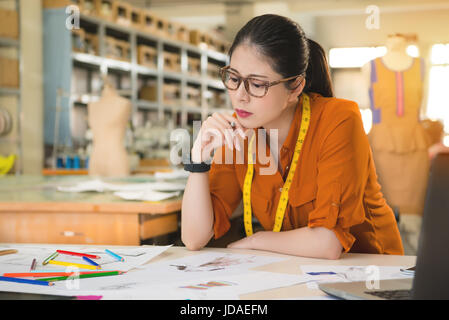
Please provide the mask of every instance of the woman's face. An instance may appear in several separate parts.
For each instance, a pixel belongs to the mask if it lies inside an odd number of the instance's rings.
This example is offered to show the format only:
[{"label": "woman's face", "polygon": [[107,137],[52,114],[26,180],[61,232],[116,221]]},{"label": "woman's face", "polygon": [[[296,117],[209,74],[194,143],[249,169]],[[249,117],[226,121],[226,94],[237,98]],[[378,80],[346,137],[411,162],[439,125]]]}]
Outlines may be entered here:
[{"label": "woman's face", "polygon": [[[261,98],[254,97],[248,94],[242,81],[237,90],[228,90],[231,102],[234,109],[241,124],[247,128],[255,128],[262,127],[278,118],[289,103],[297,101],[298,94],[292,97],[293,91],[287,89],[283,83],[276,85],[270,87],[266,95]],[[283,77],[272,69],[267,58],[262,55],[255,47],[247,44],[238,45],[232,54],[230,65],[230,70],[239,76],[244,77],[250,77],[270,82],[282,79]]]}]

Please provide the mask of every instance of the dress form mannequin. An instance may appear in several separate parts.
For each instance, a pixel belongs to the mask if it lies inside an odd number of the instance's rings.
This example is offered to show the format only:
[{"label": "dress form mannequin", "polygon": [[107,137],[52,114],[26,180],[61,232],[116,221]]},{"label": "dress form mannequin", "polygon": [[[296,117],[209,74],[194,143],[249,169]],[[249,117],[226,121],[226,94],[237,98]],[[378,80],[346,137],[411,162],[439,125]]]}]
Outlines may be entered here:
[{"label": "dress form mannequin", "polygon": [[384,57],[375,59],[363,66],[362,71],[369,90],[371,109],[373,113],[373,126],[368,136],[370,141],[377,172],[383,193],[389,205],[400,214],[400,221],[399,228],[403,237],[403,243],[406,254],[416,254],[418,238],[425,196],[429,166],[428,149],[430,142],[429,138],[419,119],[419,114],[422,103],[422,98],[424,71],[424,65],[421,59],[411,57],[406,53],[407,39],[402,35],[397,34],[387,37],[387,53]]},{"label": "dress form mannequin", "polygon": [[89,175],[115,177],[126,176],[130,174],[130,169],[128,156],[124,144],[125,132],[131,109],[131,105],[130,101],[118,95],[116,91],[108,84],[106,84],[99,101],[88,104],[88,122],[93,134],[93,144],[89,167]]}]

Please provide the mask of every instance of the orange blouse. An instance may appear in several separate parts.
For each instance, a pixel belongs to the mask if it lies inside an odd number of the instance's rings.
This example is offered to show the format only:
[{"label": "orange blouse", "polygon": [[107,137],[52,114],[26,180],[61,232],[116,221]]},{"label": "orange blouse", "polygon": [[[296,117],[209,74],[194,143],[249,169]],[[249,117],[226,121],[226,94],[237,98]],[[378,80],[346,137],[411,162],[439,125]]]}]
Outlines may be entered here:
[{"label": "orange blouse", "polygon": [[[306,137],[289,193],[289,201],[286,210],[281,231],[285,231],[303,227],[324,227],[334,231],[345,252],[392,254],[403,255],[403,249],[399,232],[392,209],[388,206],[380,190],[369,142],[364,130],[359,109],[355,102],[334,98],[326,98],[312,92],[310,96],[311,116],[309,130]],[[265,230],[273,230],[276,211],[283,185],[292,159],[301,121],[302,107],[302,99],[300,99],[287,137],[280,151],[279,159],[284,176],[276,169],[273,175],[260,174],[261,168],[267,170],[270,164],[264,159],[260,163],[257,149],[259,142],[256,142],[256,158],[251,196],[253,216],[257,218]],[[234,163],[225,164],[225,146],[216,151],[209,175],[210,191],[214,214],[214,235],[216,239],[224,235],[230,228],[230,217],[242,199],[242,190],[247,167],[247,147],[248,139],[245,139],[244,153],[245,157],[244,162],[235,162],[237,154],[233,153]],[[221,165],[215,162],[222,157]]]}]

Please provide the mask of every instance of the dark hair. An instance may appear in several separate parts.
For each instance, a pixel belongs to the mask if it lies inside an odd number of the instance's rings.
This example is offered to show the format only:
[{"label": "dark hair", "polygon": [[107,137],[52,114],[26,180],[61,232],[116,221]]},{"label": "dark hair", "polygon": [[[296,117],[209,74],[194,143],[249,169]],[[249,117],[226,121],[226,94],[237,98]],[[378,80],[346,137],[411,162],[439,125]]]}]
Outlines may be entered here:
[{"label": "dark hair", "polygon": [[271,14],[265,14],[251,19],[237,34],[229,50],[229,56],[232,57],[232,54],[239,45],[245,42],[256,47],[261,53],[269,59],[271,66],[274,70],[285,78],[305,73],[306,81],[304,92],[314,92],[326,97],[333,97],[333,91],[326,56],[322,47],[316,42],[307,38],[301,27],[295,22],[288,18],[282,16]]}]

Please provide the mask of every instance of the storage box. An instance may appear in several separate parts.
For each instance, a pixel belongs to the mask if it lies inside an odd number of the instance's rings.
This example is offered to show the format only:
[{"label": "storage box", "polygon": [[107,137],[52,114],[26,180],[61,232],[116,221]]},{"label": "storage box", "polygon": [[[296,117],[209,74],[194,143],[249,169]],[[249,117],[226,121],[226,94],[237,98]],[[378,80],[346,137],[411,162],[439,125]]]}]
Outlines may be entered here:
[{"label": "storage box", "polygon": [[200,76],[201,74],[201,62],[200,58],[197,58],[188,56],[188,61],[187,70],[190,75],[196,76]]},{"label": "storage box", "polygon": [[202,48],[207,48],[207,38],[208,38],[206,34],[198,30],[191,30],[189,33],[190,43],[194,45],[198,46]]},{"label": "storage box", "polygon": [[122,2],[116,1],[113,6],[114,16],[114,21],[118,24],[120,24],[126,26],[131,26],[131,14],[132,6],[129,4]]},{"label": "storage box", "polygon": [[157,101],[157,87],[156,85],[150,86],[152,85],[146,85],[142,87],[139,92],[139,99],[148,101],[155,102]]},{"label": "storage box", "polygon": [[19,73],[19,61],[16,59],[12,59],[0,57],[0,87],[15,88],[19,88],[20,84]]},{"label": "storage box", "polygon": [[163,102],[165,105],[176,106],[174,105],[179,105],[180,99],[180,85],[178,84],[164,83],[163,86]]},{"label": "storage box", "polygon": [[19,31],[18,19],[18,15],[17,11],[13,10],[8,10],[0,8],[0,37],[10,38],[14,39],[18,39]]},{"label": "storage box", "polygon": [[79,2],[80,11],[82,14],[91,15],[96,15],[96,0],[78,0]]},{"label": "storage box", "polygon": [[[114,21],[114,14],[116,5],[117,5],[115,0],[94,0],[95,6],[95,15],[100,18],[110,21]],[[87,0],[83,0],[85,1],[85,5]]]},{"label": "storage box", "polygon": [[157,50],[153,47],[152,47],[145,45],[139,45],[138,48],[138,64],[146,67],[153,68],[157,68]]},{"label": "storage box", "polygon": [[156,24],[156,28],[155,32],[158,36],[166,38],[170,38],[169,31],[167,30],[171,29],[169,27],[170,23],[167,20],[157,17]]},{"label": "storage box", "polygon": [[196,88],[191,86],[187,86],[186,91],[186,100],[185,104],[186,106],[195,107],[201,107],[201,92],[199,88]]},{"label": "storage box", "polygon": [[128,42],[111,37],[107,36],[109,37],[106,37],[106,57],[109,58],[123,61],[130,62],[131,60],[130,48],[130,44]]},{"label": "storage box", "polygon": [[164,70],[176,72],[180,72],[181,71],[181,67],[180,54],[176,53],[172,53],[170,52],[164,51],[163,56],[164,54]]},{"label": "storage box", "polygon": [[43,8],[51,9],[52,8],[59,8],[66,7],[73,4],[77,5],[78,3],[77,1],[73,0],[74,1],[68,0],[43,0],[42,5]]},{"label": "storage box", "polygon": [[143,13],[142,23],[141,27],[142,31],[155,35],[156,34],[158,17],[151,12],[147,10],[144,10]]},{"label": "storage box", "polygon": [[95,55],[99,55],[99,45],[98,36],[95,34],[85,32],[85,52],[89,54]]},{"label": "storage box", "polygon": [[212,78],[214,79],[218,79],[220,78],[220,74],[219,72],[220,66],[210,62],[208,62],[207,71],[207,75]]},{"label": "storage box", "polygon": [[144,14],[143,10],[138,8],[132,7],[131,10],[131,26],[137,29],[141,29],[143,26]]},{"label": "storage box", "polygon": [[189,43],[190,38],[189,37],[189,30],[186,26],[182,25],[178,25],[177,36],[177,40],[180,41],[184,42]]}]

